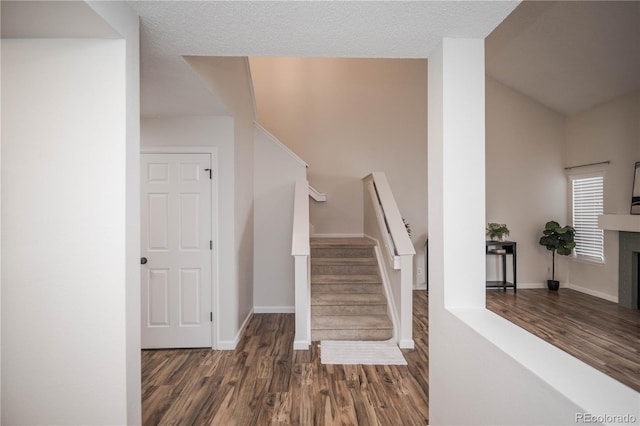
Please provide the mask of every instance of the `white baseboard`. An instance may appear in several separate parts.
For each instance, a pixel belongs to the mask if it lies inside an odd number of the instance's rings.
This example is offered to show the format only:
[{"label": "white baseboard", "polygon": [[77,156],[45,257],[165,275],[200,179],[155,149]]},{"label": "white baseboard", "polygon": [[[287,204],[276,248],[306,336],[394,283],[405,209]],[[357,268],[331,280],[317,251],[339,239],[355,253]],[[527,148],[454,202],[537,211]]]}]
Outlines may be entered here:
[{"label": "white baseboard", "polygon": [[606,300],[615,303],[619,303],[619,298],[616,296],[614,296],[594,290],[583,287],[569,283],[566,287],[573,290],[586,294]]},{"label": "white baseboard", "polygon": [[[571,283],[561,282],[560,284],[560,288],[567,288],[586,294],[616,303],[618,303],[618,297],[614,296],[594,290],[579,286]],[[517,285],[518,289],[546,289],[547,287],[546,281],[545,283],[540,282],[536,283],[518,283]]]},{"label": "white baseboard", "polygon": [[399,344],[399,348],[404,349],[414,349],[415,347],[414,341],[413,339],[409,339],[407,340],[400,340]]},{"label": "white baseboard", "polygon": [[310,341],[295,341],[294,339],[293,349],[296,350],[309,350],[311,343]]},{"label": "white baseboard", "polygon": [[254,309],[251,309],[240,328],[233,340],[218,340],[218,350],[235,350],[254,312]]},{"label": "white baseboard", "polygon": [[284,313],[288,314],[295,313],[295,306],[254,306],[253,313],[258,314]]},{"label": "white baseboard", "polygon": [[313,238],[360,238],[364,237],[364,233],[315,233],[310,236]]}]

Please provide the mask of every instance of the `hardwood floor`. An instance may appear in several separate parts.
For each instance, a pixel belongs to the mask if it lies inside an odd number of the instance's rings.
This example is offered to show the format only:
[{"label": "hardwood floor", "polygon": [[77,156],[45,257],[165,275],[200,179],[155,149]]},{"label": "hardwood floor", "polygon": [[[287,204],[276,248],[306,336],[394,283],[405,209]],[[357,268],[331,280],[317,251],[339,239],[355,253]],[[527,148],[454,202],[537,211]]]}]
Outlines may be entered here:
[{"label": "hardwood floor", "polygon": [[[254,314],[236,351],[214,351],[206,349],[142,351],[142,393],[143,425],[332,425],[428,425],[428,299],[426,291],[414,291],[414,330],[415,350],[402,350],[409,366],[371,366],[321,365],[317,343],[308,351],[293,351],[294,319],[292,314]],[[625,309],[609,302],[567,289],[562,289],[557,293],[541,290],[521,290],[517,292],[487,291],[487,308],[636,390],[640,392],[640,311]]]},{"label": "hardwood floor", "polygon": [[214,351],[206,349],[142,351],[142,396],[143,424],[216,425],[428,425],[428,336],[427,291],[414,291],[414,328],[415,350],[403,350],[408,366],[321,365],[317,343],[308,351],[294,351],[292,347],[294,334],[294,314],[257,314],[253,316],[236,351]]},{"label": "hardwood floor", "polygon": [[560,289],[557,293],[544,289],[518,290],[517,295],[510,291],[487,291],[487,308],[510,321],[628,386],[640,392],[640,311],[623,308],[613,303],[569,289]]}]

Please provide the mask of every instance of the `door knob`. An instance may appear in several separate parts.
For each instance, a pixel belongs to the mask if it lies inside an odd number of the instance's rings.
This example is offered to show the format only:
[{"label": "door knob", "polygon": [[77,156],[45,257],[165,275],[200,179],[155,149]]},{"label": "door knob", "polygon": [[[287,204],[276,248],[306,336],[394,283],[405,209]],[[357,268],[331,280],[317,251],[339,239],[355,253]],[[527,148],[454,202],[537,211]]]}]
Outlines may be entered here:
[{"label": "door knob", "polygon": [[147,261],[148,261],[146,257],[142,257],[140,262],[142,263],[140,264],[144,264],[143,265],[147,263]]}]

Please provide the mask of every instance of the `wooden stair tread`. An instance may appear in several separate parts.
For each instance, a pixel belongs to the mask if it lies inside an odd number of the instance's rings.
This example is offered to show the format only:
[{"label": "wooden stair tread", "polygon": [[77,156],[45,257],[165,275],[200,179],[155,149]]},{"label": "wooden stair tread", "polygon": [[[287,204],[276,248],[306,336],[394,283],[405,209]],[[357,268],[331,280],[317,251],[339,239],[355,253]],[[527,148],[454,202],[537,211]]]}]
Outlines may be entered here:
[{"label": "wooden stair tread", "polygon": [[348,329],[355,330],[378,329],[392,329],[393,327],[392,323],[388,316],[384,315],[338,315],[334,316],[317,316],[312,318],[311,328],[314,330],[343,330]]},{"label": "wooden stair tread", "polygon": [[370,247],[375,247],[375,242],[368,238],[310,238],[310,248],[347,248],[351,247],[355,248]]},{"label": "wooden stair tread", "polygon": [[311,265],[346,265],[373,266],[377,266],[377,260],[372,256],[367,258],[332,258],[328,257],[324,258],[311,258]]},{"label": "wooden stair tread", "polygon": [[386,305],[386,298],[384,294],[380,293],[349,293],[339,294],[333,293],[321,293],[312,291],[311,300],[311,304],[317,306],[324,305],[322,306],[331,305],[361,305],[382,304]]},{"label": "wooden stair tread", "polygon": [[385,295],[374,250],[375,242],[368,238],[311,238],[311,337],[313,341],[324,340],[387,340],[393,337],[393,323],[388,314],[388,302]]},{"label": "wooden stair tread", "polygon": [[342,295],[347,294],[372,294],[383,293],[383,288],[381,283],[376,284],[368,283],[351,284],[345,283],[323,283],[319,284],[314,284],[311,291],[316,294],[324,293],[327,294],[338,294]]},{"label": "wooden stair tread", "polygon": [[345,283],[349,284],[358,283],[363,283],[380,284],[381,280],[379,276],[375,275],[348,275],[312,275],[311,282],[313,284],[318,284],[325,283],[329,284],[338,283]]}]

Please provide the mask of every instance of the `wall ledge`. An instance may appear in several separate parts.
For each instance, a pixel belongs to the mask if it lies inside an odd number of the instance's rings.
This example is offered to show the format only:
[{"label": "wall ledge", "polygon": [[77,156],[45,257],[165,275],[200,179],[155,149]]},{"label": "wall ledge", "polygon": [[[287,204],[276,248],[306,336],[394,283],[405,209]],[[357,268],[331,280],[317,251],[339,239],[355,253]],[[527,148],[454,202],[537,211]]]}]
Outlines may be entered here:
[{"label": "wall ledge", "polygon": [[455,317],[505,353],[584,410],[591,413],[635,413],[640,406],[640,393],[635,391],[583,362],[499,316],[483,308],[448,308],[447,310]]},{"label": "wall ledge", "polygon": [[602,230],[631,232],[640,232],[640,215],[620,214],[604,214],[598,216],[598,225]]}]

